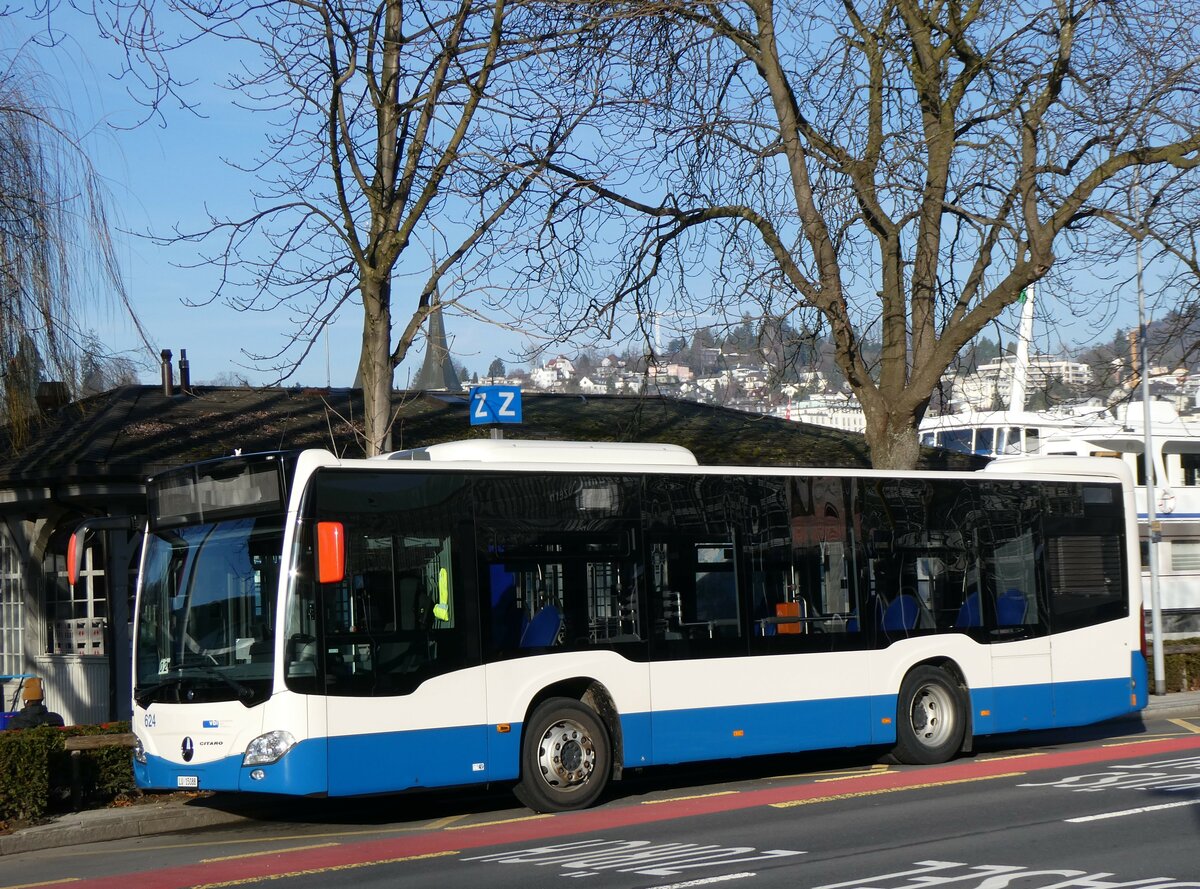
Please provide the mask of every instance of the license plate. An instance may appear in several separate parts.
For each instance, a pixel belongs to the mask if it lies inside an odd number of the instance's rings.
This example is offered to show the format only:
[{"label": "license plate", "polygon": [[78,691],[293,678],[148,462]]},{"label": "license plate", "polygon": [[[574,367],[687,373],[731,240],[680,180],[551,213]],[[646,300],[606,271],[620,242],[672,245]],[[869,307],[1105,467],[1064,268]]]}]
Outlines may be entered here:
[{"label": "license plate", "polygon": [[199,783],[198,776],[177,776],[177,787],[184,788],[197,788]]}]

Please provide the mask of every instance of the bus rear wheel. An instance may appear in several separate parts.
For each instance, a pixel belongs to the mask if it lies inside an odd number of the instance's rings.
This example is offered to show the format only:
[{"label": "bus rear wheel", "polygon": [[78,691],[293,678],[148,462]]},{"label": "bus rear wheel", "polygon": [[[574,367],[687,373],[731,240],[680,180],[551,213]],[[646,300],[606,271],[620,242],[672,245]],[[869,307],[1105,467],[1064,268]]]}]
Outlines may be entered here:
[{"label": "bus rear wheel", "polygon": [[611,750],[607,730],[595,712],[578,701],[570,698],[551,698],[539,704],[524,728],[521,755],[521,778],[514,791],[520,802],[537,812],[558,812],[583,808],[593,803],[606,786],[611,770]]},{"label": "bus rear wheel", "polygon": [[947,761],[961,749],[965,734],[966,722],[963,696],[956,681],[946,671],[930,666],[918,666],[907,675],[901,685],[897,708],[897,741],[892,753],[898,762],[910,764],[933,764]]}]

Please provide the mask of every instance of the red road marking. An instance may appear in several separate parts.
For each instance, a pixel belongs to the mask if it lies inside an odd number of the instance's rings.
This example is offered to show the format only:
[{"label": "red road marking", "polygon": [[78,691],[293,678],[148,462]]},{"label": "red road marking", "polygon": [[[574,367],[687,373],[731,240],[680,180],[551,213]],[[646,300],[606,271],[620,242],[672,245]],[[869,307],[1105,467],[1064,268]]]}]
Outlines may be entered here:
[{"label": "red road marking", "polygon": [[581,833],[607,830],[785,802],[861,792],[1000,775],[1016,770],[1030,772],[1155,756],[1200,749],[1200,736],[1013,758],[966,760],[901,773],[887,772],[840,780],[835,784],[801,784],[659,803],[653,806],[623,805],[538,819],[404,837],[358,842],[346,845],[190,865],[162,870],[71,882],[72,889],[130,889],[180,889],[205,884],[270,878],[295,873],[491,846],[534,842]]}]

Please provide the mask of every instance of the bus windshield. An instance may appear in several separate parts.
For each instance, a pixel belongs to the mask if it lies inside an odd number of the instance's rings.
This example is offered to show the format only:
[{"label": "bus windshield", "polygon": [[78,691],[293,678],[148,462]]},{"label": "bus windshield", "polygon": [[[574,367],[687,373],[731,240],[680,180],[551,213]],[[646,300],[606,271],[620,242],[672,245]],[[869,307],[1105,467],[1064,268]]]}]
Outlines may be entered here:
[{"label": "bus windshield", "polygon": [[234,519],[151,531],[147,538],[138,615],[135,698],[142,707],[157,701],[184,703],[235,700],[251,705],[265,700],[270,693],[274,643],[273,621],[282,550],[282,516],[277,515]]}]

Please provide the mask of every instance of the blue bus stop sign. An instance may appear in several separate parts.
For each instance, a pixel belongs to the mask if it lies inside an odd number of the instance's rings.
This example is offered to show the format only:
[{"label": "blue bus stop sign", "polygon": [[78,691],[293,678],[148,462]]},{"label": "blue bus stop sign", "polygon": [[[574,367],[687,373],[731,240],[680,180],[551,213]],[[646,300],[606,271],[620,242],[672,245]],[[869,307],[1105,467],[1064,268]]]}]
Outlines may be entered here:
[{"label": "blue bus stop sign", "polygon": [[489,385],[473,387],[470,391],[470,422],[472,426],[502,423],[511,424],[523,423],[522,412],[521,389],[516,386]]}]

